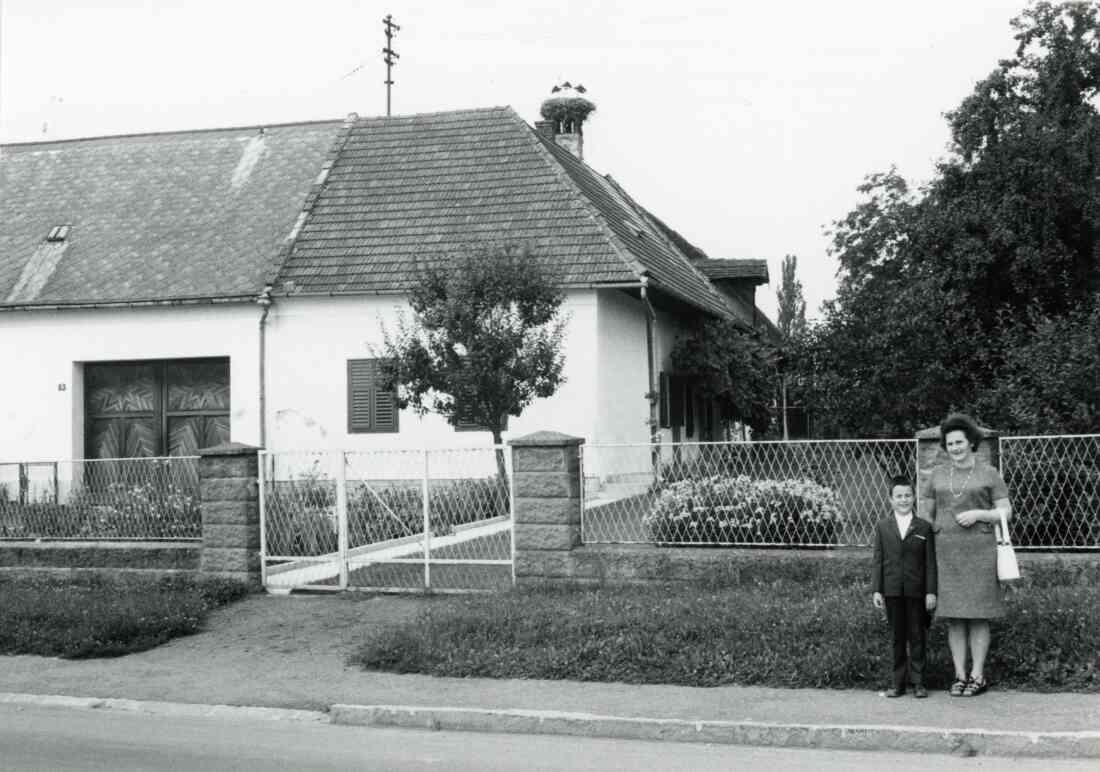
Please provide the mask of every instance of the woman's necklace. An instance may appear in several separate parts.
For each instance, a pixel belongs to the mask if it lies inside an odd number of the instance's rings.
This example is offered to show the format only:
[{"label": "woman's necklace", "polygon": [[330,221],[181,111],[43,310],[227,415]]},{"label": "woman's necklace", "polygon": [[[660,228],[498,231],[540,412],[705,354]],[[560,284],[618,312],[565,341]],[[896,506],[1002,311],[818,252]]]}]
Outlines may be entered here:
[{"label": "woman's necklace", "polygon": [[954,488],[954,476],[955,466],[952,465],[949,478],[949,488],[950,492],[955,500],[961,497],[965,491],[973,473],[976,464],[972,464],[969,470],[966,478],[960,490],[957,493]]}]

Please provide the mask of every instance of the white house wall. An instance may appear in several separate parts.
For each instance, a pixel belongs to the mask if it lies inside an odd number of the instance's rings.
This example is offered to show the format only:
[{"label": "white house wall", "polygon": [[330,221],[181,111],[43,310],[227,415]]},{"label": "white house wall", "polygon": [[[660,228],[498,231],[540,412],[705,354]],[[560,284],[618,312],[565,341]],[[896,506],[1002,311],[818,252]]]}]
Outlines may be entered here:
[{"label": "white house wall", "polygon": [[[394,448],[484,447],[492,443],[489,432],[456,431],[440,416],[431,414],[421,417],[411,410],[400,411],[398,433],[348,433],[347,428],[347,360],[375,356],[372,348],[382,345],[382,326],[395,330],[399,313],[411,316],[409,306],[402,296],[381,296],[276,298],[268,320],[268,447],[278,451],[322,449],[364,451]],[[565,343],[565,381],[551,398],[536,401],[518,418],[512,417],[504,440],[540,430],[553,430],[591,438],[596,419],[597,359],[598,351],[596,338],[597,298],[595,291],[568,291],[562,310],[569,318]]]},{"label": "white house wall", "polygon": [[648,443],[650,439],[650,405],[646,395],[649,390],[646,333],[646,313],[642,301],[618,290],[606,290],[599,293],[598,328],[598,394],[595,430],[587,440],[600,443]]},{"label": "white house wall", "polygon": [[4,363],[0,390],[0,461],[53,460],[83,457],[83,414],[82,367],[85,362],[213,357],[230,358],[231,438],[251,445],[259,442],[258,308],[251,304],[118,309],[0,312],[0,362]]}]

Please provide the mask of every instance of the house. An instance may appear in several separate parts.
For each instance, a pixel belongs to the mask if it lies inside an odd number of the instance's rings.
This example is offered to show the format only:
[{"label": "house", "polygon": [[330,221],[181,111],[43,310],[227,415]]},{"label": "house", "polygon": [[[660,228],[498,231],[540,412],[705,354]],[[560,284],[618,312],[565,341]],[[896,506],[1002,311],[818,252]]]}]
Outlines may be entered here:
[{"label": "house", "polygon": [[[508,106],[408,116],[15,144],[0,147],[0,358],[7,373],[0,385],[0,460],[182,455],[228,439],[275,449],[361,448],[485,445],[488,433],[396,409],[391,395],[378,387],[371,347],[403,311],[416,260],[432,260],[486,242],[525,242],[551,266],[566,291],[565,382],[553,397],[536,402],[509,427],[512,436],[547,427],[602,442],[648,442],[651,417],[662,423],[666,439],[718,436],[712,410],[683,392],[671,394],[669,354],[679,331],[697,316],[738,319],[743,326],[775,330],[755,307],[753,290],[768,279],[764,261],[712,260],[632,199],[613,179],[597,174],[579,158],[584,121],[547,120],[530,127]],[[665,383],[664,411],[648,397]]]}]

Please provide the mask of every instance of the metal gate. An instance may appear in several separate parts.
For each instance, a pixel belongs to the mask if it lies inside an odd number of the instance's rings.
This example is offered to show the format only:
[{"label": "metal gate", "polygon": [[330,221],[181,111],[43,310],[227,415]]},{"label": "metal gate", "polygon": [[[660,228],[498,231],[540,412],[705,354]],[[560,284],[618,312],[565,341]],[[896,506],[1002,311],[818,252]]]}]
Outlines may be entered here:
[{"label": "metal gate", "polygon": [[293,589],[336,590],[471,592],[509,588],[514,582],[511,452],[504,446],[483,448],[353,451],[260,452],[261,565],[264,585],[270,592],[288,592]]}]

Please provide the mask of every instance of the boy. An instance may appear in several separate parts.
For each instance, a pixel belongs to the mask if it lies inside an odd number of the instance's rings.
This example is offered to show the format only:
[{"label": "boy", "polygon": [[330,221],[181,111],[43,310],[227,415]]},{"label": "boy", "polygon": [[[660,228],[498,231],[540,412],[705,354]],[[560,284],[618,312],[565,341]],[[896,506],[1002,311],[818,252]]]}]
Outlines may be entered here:
[{"label": "boy", "polygon": [[898,697],[906,693],[907,643],[909,648],[908,669],[917,699],[927,697],[924,679],[926,655],[926,631],[937,602],[937,575],[934,537],[931,524],[913,514],[915,496],[912,482],[904,474],[892,478],[890,482],[890,501],[894,513],[881,519],[875,527],[872,579],[873,603],[876,608],[885,608],[893,639],[893,688],[885,694],[889,697]]}]

